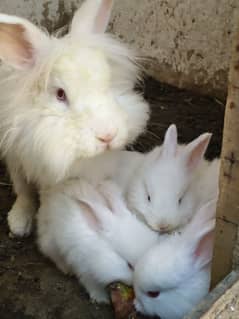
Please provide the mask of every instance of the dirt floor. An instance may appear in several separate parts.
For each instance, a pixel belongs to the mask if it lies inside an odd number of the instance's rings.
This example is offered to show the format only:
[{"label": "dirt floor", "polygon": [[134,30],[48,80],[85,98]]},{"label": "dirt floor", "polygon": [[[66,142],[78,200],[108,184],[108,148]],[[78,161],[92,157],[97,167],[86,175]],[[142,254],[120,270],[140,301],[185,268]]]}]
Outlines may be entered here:
[{"label": "dirt floor", "polygon": [[[7,319],[80,319],[105,319],[114,317],[110,307],[105,306],[99,306],[90,302],[84,290],[74,278],[67,277],[58,271],[52,263],[46,259],[38,252],[35,242],[34,235],[28,238],[22,239],[10,238],[6,220],[7,211],[9,210],[14,199],[4,167],[0,165],[0,319]],[[147,134],[139,140],[136,146],[139,150],[149,150],[155,145],[161,143],[165,131],[171,122],[177,124],[180,142],[188,142],[203,132],[208,131],[213,133],[213,138],[207,155],[210,159],[220,154],[224,109],[224,102],[215,99],[199,96],[183,90],[179,90],[172,87],[160,84],[151,79],[146,79],[143,89],[146,98],[152,105],[152,115]]]}]

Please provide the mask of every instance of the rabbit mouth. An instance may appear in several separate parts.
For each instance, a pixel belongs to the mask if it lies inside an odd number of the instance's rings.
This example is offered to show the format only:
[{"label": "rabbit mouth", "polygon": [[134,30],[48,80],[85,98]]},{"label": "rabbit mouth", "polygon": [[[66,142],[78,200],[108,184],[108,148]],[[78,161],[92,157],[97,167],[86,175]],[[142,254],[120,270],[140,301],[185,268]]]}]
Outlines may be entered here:
[{"label": "rabbit mouth", "polygon": [[136,298],[135,298],[133,303],[135,308],[138,313],[143,314],[146,312],[142,301],[140,299]]},{"label": "rabbit mouth", "polygon": [[149,224],[149,226],[152,230],[160,233],[161,234],[170,234],[174,232],[175,231],[175,227],[174,227],[170,225],[163,225],[163,226],[161,225]]},{"label": "rabbit mouth", "polygon": [[163,234],[167,233],[171,233],[174,229],[173,227],[169,226],[159,226],[158,229],[158,231],[161,231],[159,232]]}]

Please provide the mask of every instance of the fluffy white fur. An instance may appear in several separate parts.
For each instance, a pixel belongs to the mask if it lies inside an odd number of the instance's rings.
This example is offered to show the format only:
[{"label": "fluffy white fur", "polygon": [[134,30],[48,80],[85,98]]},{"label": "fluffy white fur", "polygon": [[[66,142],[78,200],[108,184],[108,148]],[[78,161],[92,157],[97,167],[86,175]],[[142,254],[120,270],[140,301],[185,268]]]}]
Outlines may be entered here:
[{"label": "fluffy white fur", "polygon": [[95,185],[100,184],[103,180],[107,179],[111,179],[120,187],[121,191],[125,194],[128,186],[133,178],[134,178],[135,172],[139,166],[145,158],[144,154],[137,152],[114,150],[116,151],[107,151],[97,156],[88,159],[84,159],[77,165],[72,169],[72,177],[77,176],[80,178],[82,177],[86,179],[91,183]]},{"label": "fluffy white fur", "polygon": [[[16,235],[27,235],[31,229],[32,217],[36,209],[32,196],[32,183],[41,189],[51,186],[73,175],[82,158],[89,158],[101,153],[108,149],[118,149],[133,141],[143,131],[147,121],[149,110],[148,106],[141,96],[132,90],[138,77],[138,70],[134,54],[121,43],[108,35],[104,34],[113,2],[104,0],[99,1],[87,0],[76,14],[73,20],[70,33],[62,38],[50,37],[26,20],[16,17],[0,14],[0,36],[7,39],[6,44],[0,46],[0,56],[4,62],[0,68],[0,148],[2,155],[6,160],[17,197],[16,202],[8,217],[10,229]],[[4,30],[10,26],[14,27],[19,36],[18,40],[4,36]],[[68,98],[65,102],[59,101],[56,97],[57,88],[63,88]],[[109,135],[113,137],[110,143],[103,142],[101,138]],[[25,32],[19,32],[19,25]],[[20,52],[26,52],[23,57]]]},{"label": "fluffy white fur", "polygon": [[70,184],[75,188],[72,192],[77,200],[83,200],[91,207],[92,213],[95,217],[100,227],[99,233],[113,248],[115,252],[116,252],[126,260],[127,260],[133,267],[142,255],[155,244],[159,242],[159,234],[153,231],[133,214],[128,209],[124,200],[122,192],[120,188],[116,184],[111,181],[105,181],[97,188],[106,201],[106,204],[99,204],[99,193],[89,188],[87,193],[85,193],[83,198],[80,181],[76,180]]},{"label": "fluffy white fur", "polygon": [[[88,291],[91,297],[99,302],[107,302],[107,296],[105,288],[110,282],[119,281],[134,285],[136,296],[135,304],[138,310],[148,315],[159,315],[164,319],[178,319],[191,310],[208,292],[210,279],[210,262],[212,257],[213,235],[215,220],[216,200],[212,201],[203,206],[194,216],[189,224],[182,228],[180,232],[161,236],[149,228],[128,210],[118,186],[110,181],[104,183],[97,187],[92,186],[82,179],[73,179],[60,185],[50,192],[42,192],[42,204],[38,214],[38,243],[41,251],[52,260],[62,271],[74,273]],[[146,293],[160,291],[160,295],[156,298],[150,298]]]},{"label": "fluffy white fur", "polygon": [[127,201],[131,210],[135,213],[154,229],[163,232],[170,231],[186,224],[190,220],[197,209],[202,205],[211,199],[216,197],[218,193],[218,183],[220,160],[215,160],[211,162],[204,159],[203,157],[209,142],[211,135],[206,133],[202,135],[187,145],[178,145],[176,128],[173,124],[166,133],[162,147],[157,147],[150,153],[145,156],[145,158],[134,172],[134,176],[129,185],[127,193]]},{"label": "fluffy white fur", "polygon": [[[128,264],[128,261],[115,251],[111,243],[105,240],[100,234],[100,226],[97,220],[94,216],[94,210],[102,210],[109,211],[103,197],[92,187],[84,181],[75,180],[59,185],[54,191],[42,194],[42,204],[38,213],[38,242],[40,250],[54,262],[65,273],[70,272],[74,274],[85,287],[92,299],[98,302],[107,302],[108,298],[105,287],[111,283],[117,281],[125,282],[127,284],[132,284],[132,271]],[[89,205],[88,198],[94,202],[94,206]]]},{"label": "fluffy white fur", "polygon": [[202,207],[196,214],[190,223],[179,233],[168,235],[164,235],[159,244],[154,247],[140,259],[135,268],[134,277],[134,288],[136,296],[135,305],[138,311],[148,315],[157,315],[164,319],[181,319],[187,314],[205,297],[209,290],[210,280],[210,262],[212,258],[213,242],[213,231],[215,224],[216,201],[211,201]]},{"label": "fluffy white fur", "polygon": [[[161,318],[176,319],[191,310],[193,306],[203,298],[208,291],[209,279],[209,265],[212,253],[212,238],[211,233],[214,227],[215,201],[205,205],[193,217],[190,223],[178,233],[160,236],[134,215],[127,207],[123,198],[122,189],[113,182],[104,182],[99,185],[100,176],[96,175],[99,179],[96,186],[91,185],[82,178],[75,178],[56,187],[49,192],[41,192],[42,204],[38,214],[38,241],[41,251],[55,262],[62,271],[72,271],[84,285],[92,298],[100,302],[107,300],[104,288],[111,282],[118,280],[128,283],[132,282],[132,271],[135,267],[134,282],[137,297],[136,302],[137,309],[148,314],[156,314],[165,315]],[[144,295],[148,291],[155,291],[156,288],[161,290],[159,304]]]},{"label": "fluffy white fur", "polygon": [[142,154],[137,152],[117,151],[106,152],[103,154],[88,160],[83,160],[75,169],[73,176],[85,177],[88,181],[96,185],[106,178],[112,179],[120,188],[131,211],[152,228],[161,232],[167,232],[187,224],[199,207],[211,199],[216,197],[218,193],[218,184],[220,161],[217,159],[211,162],[204,159],[203,157],[210,139],[211,135],[207,133],[201,135],[190,143],[186,145],[178,145],[176,127],[172,124],[166,132],[163,145],[146,154]]}]

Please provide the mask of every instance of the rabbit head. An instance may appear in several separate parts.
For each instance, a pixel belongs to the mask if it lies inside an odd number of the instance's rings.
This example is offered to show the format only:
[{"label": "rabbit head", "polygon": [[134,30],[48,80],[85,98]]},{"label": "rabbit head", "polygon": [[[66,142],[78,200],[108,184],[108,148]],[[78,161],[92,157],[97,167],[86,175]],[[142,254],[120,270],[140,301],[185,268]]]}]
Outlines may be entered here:
[{"label": "rabbit head", "polygon": [[158,315],[163,319],[180,319],[192,309],[208,293],[210,281],[210,263],[212,258],[213,246],[213,232],[215,224],[215,219],[216,201],[211,201],[202,207],[196,214],[190,223],[182,230],[181,234],[164,235],[162,241],[143,256],[136,266],[134,277],[134,287],[136,295],[135,305],[138,310],[149,315]]},{"label": "rabbit head", "polygon": [[187,192],[190,188],[190,184],[202,160],[210,140],[211,134],[205,133],[200,136],[187,145],[183,146],[179,146],[177,142],[177,131],[175,125],[171,125],[167,131],[165,136],[163,145],[154,149],[152,152],[147,155],[142,165],[139,169],[129,187],[127,195],[130,208],[152,228],[161,232],[167,232],[185,224],[189,221],[194,211],[194,203],[192,196],[188,196]]},{"label": "rabbit head", "polygon": [[0,15],[0,57],[3,62],[0,70],[1,76],[0,146],[2,153],[6,156],[10,156],[14,153],[24,170],[28,178],[37,182],[43,179],[54,183],[64,178],[77,160],[94,156],[108,149],[118,149],[133,141],[143,130],[148,118],[148,105],[133,89],[138,76],[138,69],[136,65],[134,55],[122,44],[104,33],[108,23],[112,5],[112,0],[86,0],[73,18],[69,34],[61,38],[49,36],[25,19],[3,14]]}]

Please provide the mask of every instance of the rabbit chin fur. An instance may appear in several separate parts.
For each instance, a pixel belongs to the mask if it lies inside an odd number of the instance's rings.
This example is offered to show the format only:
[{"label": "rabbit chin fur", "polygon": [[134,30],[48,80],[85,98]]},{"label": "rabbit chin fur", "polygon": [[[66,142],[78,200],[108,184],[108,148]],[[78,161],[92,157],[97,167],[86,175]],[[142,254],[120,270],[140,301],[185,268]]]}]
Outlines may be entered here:
[{"label": "rabbit chin fur", "polygon": [[87,207],[72,199],[69,192],[65,196],[64,187],[44,195],[43,203],[40,208],[38,215],[38,242],[40,250],[47,256],[53,260],[60,270],[73,273],[85,287],[92,299],[98,302],[108,302],[108,297],[105,288],[108,284],[117,281],[121,281],[132,285],[132,271],[129,267],[127,262],[123,259],[112,249],[111,245],[102,238],[94,227],[94,221],[86,220],[87,212]]}]

